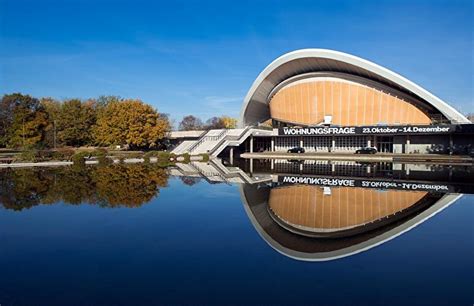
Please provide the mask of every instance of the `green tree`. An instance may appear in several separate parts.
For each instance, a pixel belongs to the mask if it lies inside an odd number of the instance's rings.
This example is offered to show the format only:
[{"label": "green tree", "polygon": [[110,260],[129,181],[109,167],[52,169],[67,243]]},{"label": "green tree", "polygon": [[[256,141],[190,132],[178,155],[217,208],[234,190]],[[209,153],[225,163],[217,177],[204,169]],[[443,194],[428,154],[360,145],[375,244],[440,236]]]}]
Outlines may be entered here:
[{"label": "green tree", "polygon": [[94,125],[96,120],[95,101],[90,100],[85,102],[84,103],[77,99],[63,101],[57,120],[57,139],[60,144],[71,146],[80,146],[89,144],[93,141],[92,128]]},{"label": "green tree", "polygon": [[47,147],[52,148],[56,145],[60,145],[57,139],[57,124],[60,112],[61,112],[61,103],[53,98],[41,98],[40,101],[48,115],[48,123],[45,128],[45,132],[44,145]]},{"label": "green tree", "polygon": [[1,128],[0,135],[2,145],[10,147],[29,147],[41,145],[45,135],[45,129],[48,124],[48,114],[39,100],[28,95],[23,95],[19,93],[4,95],[0,104],[0,116]]},{"label": "green tree", "polygon": [[94,135],[97,142],[102,145],[127,145],[133,148],[152,148],[158,146],[170,129],[169,121],[166,116],[161,115],[152,107],[139,100],[124,100],[120,101],[112,101],[98,110],[96,124],[94,128]]}]

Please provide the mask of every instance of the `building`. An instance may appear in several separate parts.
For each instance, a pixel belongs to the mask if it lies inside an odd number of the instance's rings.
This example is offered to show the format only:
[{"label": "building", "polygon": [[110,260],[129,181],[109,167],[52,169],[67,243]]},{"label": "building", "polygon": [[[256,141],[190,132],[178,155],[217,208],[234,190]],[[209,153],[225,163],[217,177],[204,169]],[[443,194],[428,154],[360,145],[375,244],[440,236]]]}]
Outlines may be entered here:
[{"label": "building", "polygon": [[265,68],[254,82],[245,99],[240,120],[242,126],[269,124],[277,130],[271,150],[278,151],[301,145],[308,151],[352,152],[363,146],[375,146],[382,152],[407,153],[466,153],[472,143],[472,135],[473,129],[470,121],[448,104],[414,83],[387,69],[363,59],[347,54],[330,50],[314,49],[305,49],[288,53],[278,58]]},{"label": "building", "polygon": [[238,152],[285,151],[294,147],[303,147],[308,152],[343,152],[352,153],[362,147],[376,147],[379,152],[394,153],[422,153],[455,154],[464,155],[473,153],[474,125],[464,116],[448,104],[424,89],[403,77],[385,68],[355,56],[336,51],[320,49],[304,49],[287,53],[270,63],[259,75],[252,85],[243,103],[240,119],[240,128],[233,131],[213,131],[197,140],[198,144],[188,143],[188,147],[181,145],[181,151],[209,152],[216,156],[238,147]]}]

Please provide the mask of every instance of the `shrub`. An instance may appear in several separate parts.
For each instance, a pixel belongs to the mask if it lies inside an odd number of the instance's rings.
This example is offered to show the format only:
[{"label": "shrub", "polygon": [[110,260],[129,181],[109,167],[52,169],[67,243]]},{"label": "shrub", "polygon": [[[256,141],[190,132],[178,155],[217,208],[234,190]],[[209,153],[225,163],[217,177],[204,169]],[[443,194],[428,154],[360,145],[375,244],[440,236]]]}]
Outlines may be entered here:
[{"label": "shrub", "polygon": [[73,149],[69,148],[61,148],[53,151],[52,150],[51,158],[55,160],[63,160],[70,161],[75,152]]},{"label": "shrub", "polygon": [[19,160],[29,162],[34,162],[38,160],[37,153],[37,151],[35,150],[28,150],[26,151],[22,151],[18,156]]},{"label": "shrub", "polygon": [[209,155],[207,154],[201,154],[202,156],[202,161],[204,162],[208,162],[209,160]]},{"label": "shrub", "polygon": [[109,153],[108,152],[105,148],[98,148],[94,150],[91,154],[94,156],[100,157],[101,156],[105,156]]},{"label": "shrub", "polygon": [[113,161],[107,157],[108,153],[108,152],[106,149],[102,148],[97,148],[99,149],[95,149],[91,154],[91,155],[96,157],[100,165],[107,165],[112,163]]},{"label": "shrub", "polygon": [[154,151],[150,151],[148,152],[143,155],[144,161],[146,163],[150,163],[150,158],[153,157],[154,157]]},{"label": "shrub", "polygon": [[166,151],[159,151],[157,155],[158,160],[165,161],[165,160],[168,161],[170,160],[170,153]]},{"label": "shrub", "polygon": [[84,151],[76,153],[72,156],[72,160],[75,165],[85,165],[85,158],[91,155],[89,154],[91,153]]},{"label": "shrub", "polygon": [[183,163],[184,162],[185,163],[189,163],[190,161],[190,157],[189,153],[185,153],[181,155],[184,159]]},{"label": "shrub", "polygon": [[39,161],[44,161],[51,160],[53,157],[54,152],[51,150],[39,150],[37,151],[36,152],[36,160]]}]

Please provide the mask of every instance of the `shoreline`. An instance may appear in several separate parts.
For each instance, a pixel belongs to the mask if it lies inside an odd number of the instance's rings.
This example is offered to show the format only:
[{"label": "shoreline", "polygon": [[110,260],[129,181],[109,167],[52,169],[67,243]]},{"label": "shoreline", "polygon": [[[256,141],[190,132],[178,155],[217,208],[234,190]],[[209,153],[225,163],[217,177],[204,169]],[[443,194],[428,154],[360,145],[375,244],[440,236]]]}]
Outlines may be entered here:
[{"label": "shoreline", "polygon": [[[67,166],[71,166],[75,163],[72,161],[46,161],[42,162],[35,162],[5,163],[0,163],[0,169],[11,168],[41,167],[52,167]],[[129,158],[124,160],[116,159],[112,159],[113,164],[125,163],[126,164],[145,163],[145,158]],[[205,158],[201,155],[194,156],[190,156],[190,161],[203,161]],[[99,164],[99,160],[88,160],[84,162],[87,165],[94,165]],[[149,163],[158,163],[158,158],[156,157],[150,157]],[[185,161],[184,158],[177,157],[176,160],[169,162],[177,162],[181,163]]]}]

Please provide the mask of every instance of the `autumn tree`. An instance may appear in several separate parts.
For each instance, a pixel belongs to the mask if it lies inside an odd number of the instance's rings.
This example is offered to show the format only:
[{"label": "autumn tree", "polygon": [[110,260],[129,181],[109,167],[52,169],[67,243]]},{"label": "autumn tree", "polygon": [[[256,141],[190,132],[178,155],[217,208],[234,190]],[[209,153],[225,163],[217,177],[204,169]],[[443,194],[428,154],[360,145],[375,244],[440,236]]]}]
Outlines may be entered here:
[{"label": "autumn tree", "polygon": [[237,119],[229,117],[230,116],[222,116],[220,119],[221,123],[223,127],[224,128],[228,129],[232,129],[236,128],[237,124]]},{"label": "autumn tree", "polygon": [[48,123],[48,117],[47,113],[39,100],[28,95],[23,95],[19,93],[3,95],[0,105],[0,139],[1,145],[11,147],[28,147],[40,145],[44,139],[45,133],[45,129]]},{"label": "autumn tree", "polygon": [[82,103],[81,100],[75,99],[67,100],[62,103],[61,108],[56,121],[57,137],[58,142],[63,145],[74,146],[80,146],[89,144],[93,141],[92,128],[96,122],[95,102],[91,100]]},{"label": "autumn tree", "polygon": [[54,147],[57,143],[57,123],[59,115],[61,111],[61,103],[53,98],[40,98],[40,102],[44,108],[48,115],[48,123],[45,128],[45,132],[44,145],[50,148]]},{"label": "autumn tree", "polygon": [[222,122],[219,117],[212,117],[206,121],[206,129],[223,129],[224,127],[222,123]]},{"label": "autumn tree", "polygon": [[120,102],[121,98],[118,96],[105,96],[103,95],[98,97],[95,102],[96,102],[98,108],[106,107],[109,103],[116,102]]},{"label": "autumn tree", "polygon": [[185,131],[194,130],[199,130],[203,128],[203,124],[201,120],[198,118],[192,115],[188,115],[183,118],[179,125],[179,130]]},{"label": "autumn tree", "polygon": [[205,125],[206,129],[226,129],[235,128],[237,123],[237,120],[233,118],[226,116],[222,116],[220,117],[213,117],[207,120]]},{"label": "autumn tree", "polygon": [[167,117],[160,115],[153,107],[138,100],[122,100],[120,101],[112,101],[98,110],[96,124],[93,130],[95,141],[102,145],[127,145],[133,148],[152,148],[158,146],[170,130],[170,126]]}]

